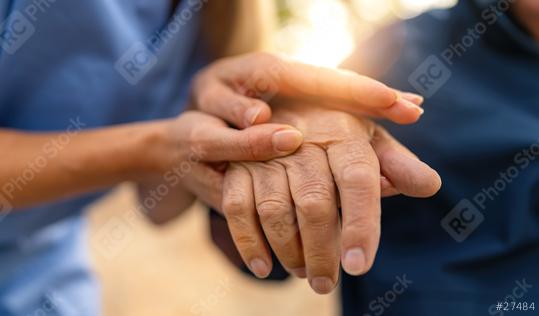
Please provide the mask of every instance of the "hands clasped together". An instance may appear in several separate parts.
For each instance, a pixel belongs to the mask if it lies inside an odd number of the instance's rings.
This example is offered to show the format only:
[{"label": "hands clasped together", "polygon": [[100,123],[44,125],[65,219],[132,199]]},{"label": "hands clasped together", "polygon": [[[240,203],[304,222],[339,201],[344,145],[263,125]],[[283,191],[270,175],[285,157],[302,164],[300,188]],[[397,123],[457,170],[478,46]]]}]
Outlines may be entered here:
[{"label": "hands clasped together", "polygon": [[[419,106],[423,100],[419,96],[394,90],[377,81],[347,71],[327,69],[306,65],[268,54],[252,54],[218,61],[199,73],[194,83],[192,100],[197,110],[185,113],[178,120],[183,120],[183,124],[171,124],[174,128],[189,129],[189,138],[181,143],[196,146],[204,153],[199,162],[184,179],[183,188],[218,210],[225,216],[235,244],[244,262],[255,275],[265,278],[272,270],[271,249],[285,268],[298,277],[306,278],[317,293],[329,293],[338,283],[340,262],[347,273],[357,275],[367,272],[373,264],[380,236],[380,198],[402,193],[412,197],[429,197],[439,190],[441,182],[437,173],[389,135],[368,117],[385,118],[401,124],[415,123],[423,112]],[[241,131],[229,128],[225,122],[235,126]]]}]

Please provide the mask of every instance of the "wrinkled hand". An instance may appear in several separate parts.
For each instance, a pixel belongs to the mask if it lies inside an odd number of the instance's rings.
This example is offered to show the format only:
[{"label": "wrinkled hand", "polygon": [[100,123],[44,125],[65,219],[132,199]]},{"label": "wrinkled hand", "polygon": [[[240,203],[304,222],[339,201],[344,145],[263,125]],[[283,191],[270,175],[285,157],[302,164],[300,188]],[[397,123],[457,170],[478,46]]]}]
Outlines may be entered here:
[{"label": "wrinkled hand", "polygon": [[[436,193],[441,185],[439,175],[396,141],[381,127],[368,120],[360,119],[345,113],[302,104],[281,104],[275,108],[273,121],[293,125],[304,133],[304,144],[293,155],[264,162],[244,162],[231,164],[225,175],[222,207],[234,241],[244,261],[253,273],[262,278],[271,272],[270,246],[286,269],[300,277],[307,277],[313,289],[319,293],[329,293],[336,285],[339,273],[339,264],[342,259],[344,271],[354,275],[365,273],[373,264],[380,236],[380,196],[400,193],[416,197],[427,197]],[[339,221],[338,205],[342,207],[342,226]]]}]

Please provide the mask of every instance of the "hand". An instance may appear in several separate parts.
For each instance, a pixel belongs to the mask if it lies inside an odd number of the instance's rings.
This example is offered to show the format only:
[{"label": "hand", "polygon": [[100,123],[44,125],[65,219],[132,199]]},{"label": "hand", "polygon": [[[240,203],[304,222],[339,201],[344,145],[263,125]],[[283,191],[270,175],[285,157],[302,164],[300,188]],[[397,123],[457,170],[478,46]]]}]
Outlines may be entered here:
[{"label": "hand", "polygon": [[403,124],[416,122],[424,111],[419,106],[423,101],[423,97],[413,94],[396,91],[377,81],[349,71],[317,67],[297,62],[275,55],[264,53],[255,53],[246,55],[219,60],[202,70],[195,78],[192,93],[192,100],[197,109],[221,118],[239,128],[243,128],[256,124],[268,122],[271,116],[271,110],[267,103],[274,97],[281,98],[307,100],[315,100],[335,109],[354,114],[384,118]]},{"label": "hand", "polygon": [[139,195],[150,219],[157,223],[163,223],[171,219],[191,205],[194,195],[213,207],[219,208],[222,200],[223,167],[228,161],[265,160],[293,153],[302,144],[302,133],[290,126],[279,124],[264,124],[251,127],[241,131],[229,128],[222,120],[200,112],[190,111],[181,115],[176,119],[147,124],[155,130],[154,137],[149,140],[149,154],[155,157],[152,161],[159,161],[157,170],[139,182]]},{"label": "hand", "polygon": [[[380,127],[367,120],[357,118],[345,113],[304,105],[281,104],[275,111],[274,121],[294,125],[304,133],[304,144],[293,155],[265,162],[239,163],[231,164],[225,175],[222,207],[235,243],[244,261],[254,274],[263,278],[271,271],[270,246],[285,268],[300,277],[307,277],[313,289],[319,293],[328,293],[334,288],[338,279],[340,256],[346,272],[355,275],[365,273],[372,266],[378,245],[380,230],[380,193],[388,195],[399,193],[417,197],[426,197],[435,194],[441,185],[439,175],[402,146]],[[339,222],[338,207],[340,203],[342,210],[342,230]]]}]

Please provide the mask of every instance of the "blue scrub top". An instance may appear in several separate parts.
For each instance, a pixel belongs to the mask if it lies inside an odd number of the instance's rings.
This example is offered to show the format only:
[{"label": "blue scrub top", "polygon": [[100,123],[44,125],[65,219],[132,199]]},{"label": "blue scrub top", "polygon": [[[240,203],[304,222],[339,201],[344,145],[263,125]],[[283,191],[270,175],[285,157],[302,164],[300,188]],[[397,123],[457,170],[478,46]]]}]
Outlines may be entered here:
[{"label": "blue scrub top", "polygon": [[[201,8],[197,1],[183,1],[171,19],[171,0],[103,0],[81,1],[64,0],[46,1],[20,0],[3,0],[0,6],[0,63],[0,127],[31,131],[66,131],[175,116],[180,113],[187,99],[189,77],[204,64],[198,44],[198,13]],[[94,315],[99,313],[97,286],[89,273],[85,234],[84,207],[103,194],[101,192],[27,209],[0,213],[0,315],[24,315],[44,310],[50,315]],[[0,203],[5,211],[8,207],[10,190],[24,190],[24,184],[38,174],[42,159],[25,174],[0,187]],[[65,145],[65,138],[51,139],[51,146],[59,150]],[[53,159],[53,150],[49,148],[36,158]],[[3,147],[1,155],[9,155],[9,149]]]},{"label": "blue scrub top", "polygon": [[[411,126],[386,125],[390,132],[439,172],[443,180],[443,188],[433,199],[415,199],[400,196],[383,200],[381,241],[375,265],[369,273],[362,277],[342,276],[343,315],[369,315],[400,316],[535,315],[539,313],[539,165],[539,46],[510,16],[493,14],[489,7],[494,1],[462,1],[456,8],[431,12],[388,28],[374,36],[361,57],[367,68],[376,70],[380,79],[392,86],[407,91],[419,91],[428,96],[424,105],[426,111],[420,122]],[[497,302],[508,302],[511,309],[511,300],[535,304],[535,310],[497,311]]]}]

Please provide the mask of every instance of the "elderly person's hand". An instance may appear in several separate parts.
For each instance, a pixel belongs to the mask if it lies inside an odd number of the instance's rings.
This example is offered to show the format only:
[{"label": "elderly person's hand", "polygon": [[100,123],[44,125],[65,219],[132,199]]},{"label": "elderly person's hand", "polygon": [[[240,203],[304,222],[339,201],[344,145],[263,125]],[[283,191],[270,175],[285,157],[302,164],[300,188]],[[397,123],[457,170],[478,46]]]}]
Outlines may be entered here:
[{"label": "elderly person's hand", "polygon": [[[357,118],[348,114],[303,104],[292,104],[288,102],[274,108],[274,122],[290,124],[304,133],[304,143],[295,154],[265,162],[248,162],[231,164],[225,175],[222,208],[235,243],[244,261],[253,273],[261,278],[267,276],[272,270],[269,246],[287,270],[301,277],[307,276],[312,287],[317,293],[328,293],[334,288],[338,280],[340,258],[346,272],[355,275],[365,273],[373,263],[380,236],[380,196],[400,193],[415,197],[427,197],[436,193],[441,184],[438,174],[392,138],[386,131],[369,120]],[[342,226],[339,220],[339,205],[342,209]]]}]

